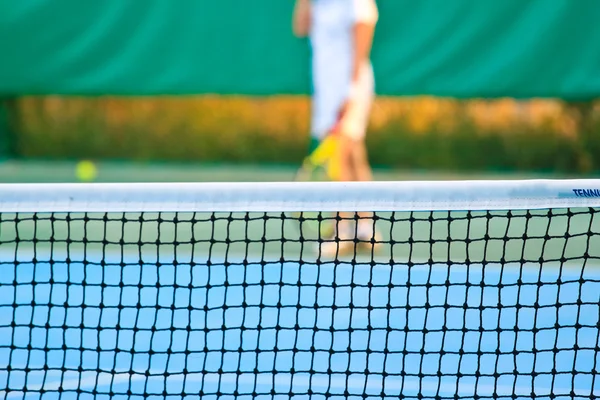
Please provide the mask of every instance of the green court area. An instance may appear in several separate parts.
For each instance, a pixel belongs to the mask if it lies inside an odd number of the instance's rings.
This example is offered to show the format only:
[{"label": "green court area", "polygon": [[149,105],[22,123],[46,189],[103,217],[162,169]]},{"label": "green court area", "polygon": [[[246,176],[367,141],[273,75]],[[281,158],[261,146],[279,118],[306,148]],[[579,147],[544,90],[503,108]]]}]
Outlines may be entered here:
[{"label": "green court area", "polygon": [[[380,233],[376,249],[364,241],[339,254],[323,254],[319,242],[332,239],[307,228],[307,224],[290,213],[264,213],[195,213],[189,212],[135,213],[6,213],[0,214],[0,238],[2,253],[22,262],[49,259],[60,255],[72,260],[93,256],[104,257],[138,257],[144,262],[203,264],[216,257],[232,264],[263,261],[277,264],[283,262],[326,262],[335,259],[341,262],[361,262],[381,264],[450,265],[482,265],[491,264],[515,267],[543,267],[572,266],[579,268],[600,263],[600,218],[589,209],[480,212],[378,212],[369,220]],[[323,224],[335,224],[334,214],[322,213]]]},{"label": "green court area", "polygon": [[[185,163],[146,163],[122,161],[103,161],[95,163],[97,172],[94,182],[251,182],[262,182],[289,181],[293,178],[295,170],[294,165],[260,165]],[[8,160],[0,162],[0,183],[58,183],[79,182],[76,173],[77,161]],[[465,173],[442,171],[403,171],[375,168],[375,179],[381,181],[410,180],[513,179],[534,179],[579,178],[575,175],[526,172],[517,173],[491,172]]]}]

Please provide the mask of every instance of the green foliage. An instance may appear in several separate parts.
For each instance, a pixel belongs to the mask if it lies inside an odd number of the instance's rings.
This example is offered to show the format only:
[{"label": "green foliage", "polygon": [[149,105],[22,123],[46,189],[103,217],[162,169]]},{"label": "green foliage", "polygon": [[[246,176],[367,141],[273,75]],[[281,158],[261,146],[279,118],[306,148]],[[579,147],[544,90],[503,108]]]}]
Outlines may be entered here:
[{"label": "green foliage", "polygon": [[[490,170],[512,171],[541,170],[559,172],[587,172],[583,165],[580,165],[578,144],[566,138],[523,135],[517,135],[510,137],[494,134],[483,136],[474,136],[464,131],[451,136],[434,132],[423,135],[413,135],[396,131],[387,131],[376,137],[369,138],[368,144],[371,156],[371,161],[375,164],[404,169],[425,169],[459,171],[473,171]],[[593,168],[600,170],[600,160],[596,160]]]},{"label": "green foliage", "polygon": [[9,119],[9,111],[11,103],[10,99],[4,99],[0,98],[0,159],[8,156],[12,153],[13,139],[13,135],[12,130]]},{"label": "green foliage", "polygon": [[[23,157],[63,159],[111,159],[196,161],[206,162],[298,164],[305,155],[308,147],[308,120],[310,108],[305,98],[259,100],[214,98],[190,100],[64,100],[25,99],[20,102],[15,123],[18,129],[17,154]],[[371,161],[374,165],[403,169],[418,169],[456,171],[543,171],[563,173],[586,173],[600,170],[600,117],[592,112],[580,134],[566,133],[557,128],[570,118],[568,112],[558,119],[530,124],[514,121],[508,124],[493,124],[485,128],[467,113],[468,106],[462,103],[454,104],[441,114],[427,117],[430,121],[415,128],[414,120],[422,122],[428,114],[417,106],[401,107],[391,99],[390,115],[384,118],[376,110],[367,141]],[[452,124],[442,124],[451,116]]]}]

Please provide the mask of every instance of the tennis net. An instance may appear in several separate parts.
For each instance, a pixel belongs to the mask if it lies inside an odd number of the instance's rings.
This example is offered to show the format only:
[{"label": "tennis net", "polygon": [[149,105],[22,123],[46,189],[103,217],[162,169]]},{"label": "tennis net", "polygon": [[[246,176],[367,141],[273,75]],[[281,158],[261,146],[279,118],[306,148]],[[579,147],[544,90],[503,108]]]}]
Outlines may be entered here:
[{"label": "tennis net", "polygon": [[0,185],[0,393],[2,398],[258,398],[371,398],[448,399],[593,398],[600,395],[598,380],[600,305],[600,180],[522,181],[359,183]]}]

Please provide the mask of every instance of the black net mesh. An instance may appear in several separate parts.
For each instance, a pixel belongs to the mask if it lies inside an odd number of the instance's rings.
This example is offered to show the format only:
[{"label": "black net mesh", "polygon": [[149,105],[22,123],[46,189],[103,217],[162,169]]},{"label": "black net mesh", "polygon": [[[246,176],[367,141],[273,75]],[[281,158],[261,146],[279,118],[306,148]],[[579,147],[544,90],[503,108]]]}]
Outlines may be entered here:
[{"label": "black net mesh", "polygon": [[598,379],[600,292],[600,217],[596,209],[497,212],[438,212],[343,214],[216,213],[0,214],[0,398],[121,398],[202,396],[206,398],[370,398],[450,399],[469,398],[592,398],[600,394]]}]

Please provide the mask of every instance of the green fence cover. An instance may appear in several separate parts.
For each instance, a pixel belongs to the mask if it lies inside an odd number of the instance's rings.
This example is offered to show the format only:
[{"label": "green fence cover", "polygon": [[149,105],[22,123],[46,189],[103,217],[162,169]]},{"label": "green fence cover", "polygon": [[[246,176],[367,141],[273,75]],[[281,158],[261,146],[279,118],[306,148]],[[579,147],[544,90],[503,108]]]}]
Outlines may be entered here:
[{"label": "green fence cover", "polygon": [[[209,93],[259,95],[282,94],[304,94],[309,92],[309,52],[307,42],[293,37],[290,31],[293,0],[0,0],[0,94],[113,94],[136,95]],[[381,16],[373,54],[379,93],[386,95],[426,94],[461,97],[560,97],[570,99],[585,99],[600,96],[600,0],[378,0]]]}]

